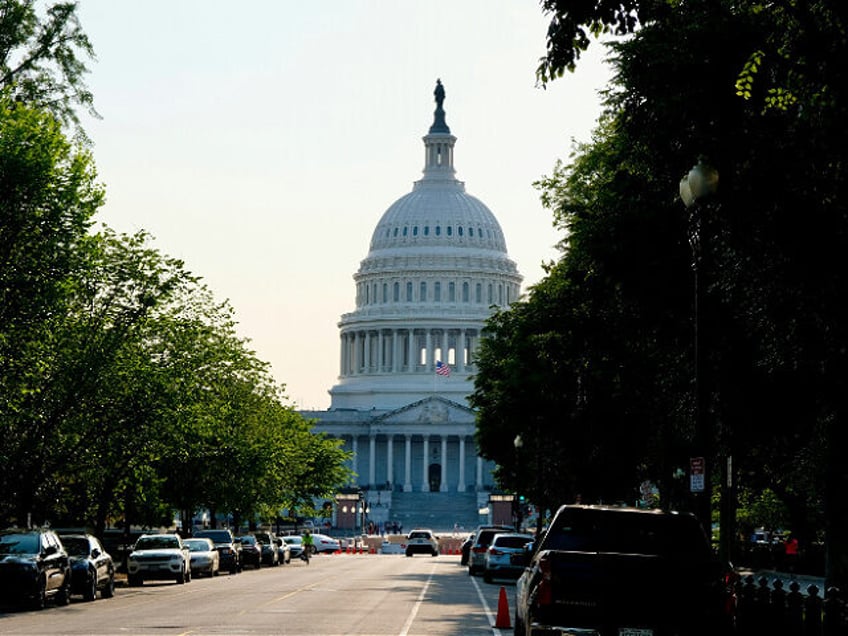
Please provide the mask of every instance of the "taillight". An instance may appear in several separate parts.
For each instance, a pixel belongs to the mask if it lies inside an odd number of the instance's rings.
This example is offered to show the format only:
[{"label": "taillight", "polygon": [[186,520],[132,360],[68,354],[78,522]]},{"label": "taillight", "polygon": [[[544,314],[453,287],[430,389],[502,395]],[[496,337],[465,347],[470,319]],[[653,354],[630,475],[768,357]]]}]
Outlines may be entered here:
[{"label": "taillight", "polygon": [[472,550],[473,552],[478,554],[487,552],[487,547],[474,547]]},{"label": "taillight", "polygon": [[542,555],[538,562],[539,571],[541,576],[539,583],[536,589],[536,601],[537,605],[548,605],[552,603],[553,599],[553,591],[552,578],[551,563],[547,555]]},{"label": "taillight", "polygon": [[506,554],[502,551],[494,548],[489,550],[489,555],[499,556]]}]

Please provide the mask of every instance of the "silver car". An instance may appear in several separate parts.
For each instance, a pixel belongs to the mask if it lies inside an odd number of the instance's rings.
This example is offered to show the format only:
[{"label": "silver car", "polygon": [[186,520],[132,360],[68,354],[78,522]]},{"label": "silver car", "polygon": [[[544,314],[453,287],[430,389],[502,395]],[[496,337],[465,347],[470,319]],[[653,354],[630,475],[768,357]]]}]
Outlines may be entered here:
[{"label": "silver car", "polygon": [[480,526],[476,529],[474,539],[469,552],[468,565],[468,571],[469,575],[475,575],[483,570],[485,566],[485,556],[493,537],[497,534],[508,532],[514,532],[514,528],[508,526],[492,525]]},{"label": "silver car", "polygon": [[219,575],[220,565],[220,556],[212,540],[207,538],[189,538],[183,540],[184,545],[188,546],[190,557],[190,568],[193,576],[199,576],[205,574],[211,577]]},{"label": "silver car", "polygon": [[521,563],[512,564],[512,556],[523,553],[526,545],[534,540],[534,535],[519,533],[504,533],[495,535],[485,555],[483,574],[484,581],[490,583],[495,578],[518,578],[523,571],[524,567]]}]

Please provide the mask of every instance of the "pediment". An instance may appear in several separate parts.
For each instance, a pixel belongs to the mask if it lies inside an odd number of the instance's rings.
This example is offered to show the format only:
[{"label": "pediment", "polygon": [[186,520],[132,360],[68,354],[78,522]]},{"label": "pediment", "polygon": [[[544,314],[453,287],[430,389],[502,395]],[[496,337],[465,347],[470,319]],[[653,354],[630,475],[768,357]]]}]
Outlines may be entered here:
[{"label": "pediment", "polygon": [[375,424],[413,424],[417,425],[426,424],[467,424],[475,422],[475,415],[473,410],[465,406],[438,396],[423,399],[400,408],[381,415]]}]

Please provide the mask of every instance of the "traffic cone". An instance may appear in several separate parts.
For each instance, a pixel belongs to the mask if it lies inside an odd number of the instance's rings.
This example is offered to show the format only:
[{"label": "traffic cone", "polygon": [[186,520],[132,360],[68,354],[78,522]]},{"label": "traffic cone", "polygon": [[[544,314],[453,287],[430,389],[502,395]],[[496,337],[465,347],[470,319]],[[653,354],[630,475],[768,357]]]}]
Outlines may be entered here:
[{"label": "traffic cone", "polygon": [[506,590],[502,585],[500,590],[497,616],[495,626],[497,628],[511,628],[511,622]]}]

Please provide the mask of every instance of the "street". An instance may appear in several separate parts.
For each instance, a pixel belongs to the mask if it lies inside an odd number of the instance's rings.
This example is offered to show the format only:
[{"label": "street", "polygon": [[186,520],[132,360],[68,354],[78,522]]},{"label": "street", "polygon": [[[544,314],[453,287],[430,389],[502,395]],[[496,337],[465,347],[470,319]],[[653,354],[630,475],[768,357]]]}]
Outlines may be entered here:
[{"label": "street", "polygon": [[3,608],[0,612],[0,634],[35,635],[59,634],[68,636],[124,634],[134,636],[268,635],[273,634],[296,636],[367,635],[427,636],[474,634],[504,636],[513,630],[495,628],[500,588],[506,587],[511,617],[513,609],[515,583],[507,581],[485,584],[480,577],[469,577],[466,568],[459,565],[459,555],[405,557],[398,555],[338,555],[315,556],[309,565],[299,560],[283,566],[209,578],[194,578],[187,585],[152,581],[139,588],[118,587],[114,598],[85,602],[75,596],[68,607],[49,606],[41,612]]}]

